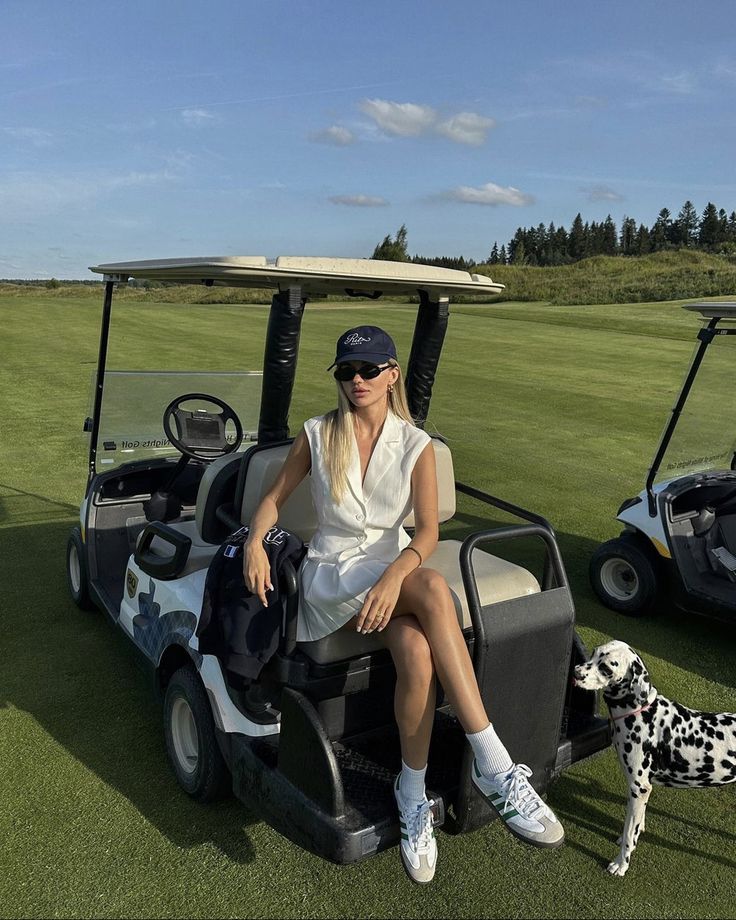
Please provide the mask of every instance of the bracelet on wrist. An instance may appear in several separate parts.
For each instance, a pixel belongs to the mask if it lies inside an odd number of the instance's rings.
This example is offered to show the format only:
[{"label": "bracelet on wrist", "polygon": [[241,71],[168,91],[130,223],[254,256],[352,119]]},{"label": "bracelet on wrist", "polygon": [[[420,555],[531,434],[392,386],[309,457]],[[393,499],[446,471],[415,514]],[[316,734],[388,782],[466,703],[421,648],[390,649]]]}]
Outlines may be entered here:
[{"label": "bracelet on wrist", "polygon": [[406,546],[401,552],[409,550],[416,554],[419,560],[419,568],[423,564],[423,560],[422,556],[419,551],[412,546]]}]

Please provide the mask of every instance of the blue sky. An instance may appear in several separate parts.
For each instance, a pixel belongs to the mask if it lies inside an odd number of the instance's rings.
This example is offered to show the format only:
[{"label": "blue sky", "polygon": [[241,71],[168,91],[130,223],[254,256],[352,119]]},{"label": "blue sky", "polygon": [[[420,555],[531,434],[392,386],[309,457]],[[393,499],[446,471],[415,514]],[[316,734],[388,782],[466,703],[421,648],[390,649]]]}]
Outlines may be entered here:
[{"label": "blue sky", "polygon": [[2,47],[0,58],[0,277],[89,278],[88,265],[116,260],[226,254],[370,256],[377,242],[406,223],[410,253],[486,258],[495,240],[506,243],[517,227],[553,222],[569,226],[578,210],[587,221],[627,215],[651,225],[662,206],[676,213],[688,197],[701,213],[707,202],[736,210],[736,106],[735,0],[604,2],[377,0],[367,3],[271,0],[0,0]]}]

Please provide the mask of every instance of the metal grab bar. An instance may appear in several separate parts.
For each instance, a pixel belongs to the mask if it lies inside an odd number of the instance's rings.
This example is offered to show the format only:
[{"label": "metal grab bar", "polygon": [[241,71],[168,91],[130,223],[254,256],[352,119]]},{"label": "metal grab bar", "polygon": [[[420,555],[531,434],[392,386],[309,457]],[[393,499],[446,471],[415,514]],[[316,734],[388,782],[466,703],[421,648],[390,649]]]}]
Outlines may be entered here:
[{"label": "metal grab bar", "polygon": [[531,523],[538,524],[547,528],[550,532],[554,533],[552,526],[544,517],[514,504],[501,499],[459,481],[455,481],[455,487],[457,491],[468,495],[480,501],[498,508],[503,511],[516,516]]},{"label": "metal grab bar", "polygon": [[[554,536],[554,529],[548,520],[542,516],[466,484],[456,481],[455,484],[456,490],[484,503],[534,524],[537,524],[545,528]],[[542,586],[545,591],[553,586],[552,573],[549,563],[549,557],[545,555]]]}]

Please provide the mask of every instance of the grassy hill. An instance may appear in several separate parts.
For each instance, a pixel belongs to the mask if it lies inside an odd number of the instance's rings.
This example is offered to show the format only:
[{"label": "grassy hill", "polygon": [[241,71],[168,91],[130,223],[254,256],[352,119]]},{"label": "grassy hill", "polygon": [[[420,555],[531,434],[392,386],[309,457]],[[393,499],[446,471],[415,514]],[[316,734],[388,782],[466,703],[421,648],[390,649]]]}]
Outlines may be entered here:
[{"label": "grassy hill", "polygon": [[506,284],[506,292],[498,299],[520,301],[544,301],[555,304],[591,304],[666,301],[736,294],[736,260],[697,251],[680,250],[633,258],[598,256],[565,266],[549,267],[515,266],[477,266],[478,272],[491,274],[494,280]]}]

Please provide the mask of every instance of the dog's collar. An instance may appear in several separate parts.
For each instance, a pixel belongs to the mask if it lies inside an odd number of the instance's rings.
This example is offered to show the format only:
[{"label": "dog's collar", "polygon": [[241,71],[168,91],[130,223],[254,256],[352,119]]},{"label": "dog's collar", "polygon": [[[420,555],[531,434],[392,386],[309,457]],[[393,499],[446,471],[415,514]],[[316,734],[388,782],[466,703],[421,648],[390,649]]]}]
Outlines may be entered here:
[{"label": "dog's collar", "polygon": [[649,709],[653,704],[656,700],[656,693],[655,696],[645,705],[634,710],[615,716],[611,715],[611,720],[616,721],[634,715],[638,714]]}]

